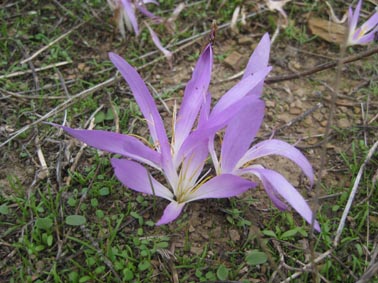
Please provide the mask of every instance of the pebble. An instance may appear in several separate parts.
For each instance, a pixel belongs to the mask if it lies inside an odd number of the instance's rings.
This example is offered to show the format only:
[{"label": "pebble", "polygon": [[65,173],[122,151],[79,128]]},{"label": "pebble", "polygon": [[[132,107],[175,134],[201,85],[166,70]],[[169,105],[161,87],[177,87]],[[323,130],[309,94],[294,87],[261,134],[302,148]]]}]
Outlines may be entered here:
[{"label": "pebble", "polygon": [[302,110],[300,108],[296,107],[290,107],[289,112],[290,114],[294,115],[298,115],[302,113]]},{"label": "pebble", "polygon": [[354,109],[353,109],[355,114],[360,114],[361,112],[361,108],[359,107],[354,107]]},{"label": "pebble", "polygon": [[323,120],[323,115],[321,113],[317,112],[313,114],[314,119],[319,122]]},{"label": "pebble", "polygon": [[274,108],[276,104],[275,101],[269,100],[266,101],[266,106],[269,108]]},{"label": "pebble", "polygon": [[320,122],[320,124],[322,127],[326,127],[328,122],[327,120],[324,120]]},{"label": "pebble", "polygon": [[326,126],[328,122],[327,120],[324,120],[320,122],[320,124],[322,127],[326,127]]},{"label": "pebble", "polygon": [[343,118],[337,121],[337,125],[341,128],[347,128],[351,126],[351,124],[349,120],[345,118]]},{"label": "pebble", "polygon": [[235,51],[232,52],[232,53],[225,58],[224,63],[229,67],[235,70],[239,70],[241,66],[243,59],[242,61],[243,56],[239,53]]},{"label": "pebble", "polygon": [[249,36],[243,36],[238,38],[238,43],[242,45],[248,45],[253,43],[253,38]]}]

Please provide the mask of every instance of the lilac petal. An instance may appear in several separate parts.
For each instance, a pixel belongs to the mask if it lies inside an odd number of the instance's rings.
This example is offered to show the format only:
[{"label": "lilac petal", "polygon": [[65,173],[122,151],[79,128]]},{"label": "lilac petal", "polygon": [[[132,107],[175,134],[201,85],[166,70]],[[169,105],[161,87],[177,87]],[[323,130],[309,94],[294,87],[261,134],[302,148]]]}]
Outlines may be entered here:
[{"label": "lilac petal", "polygon": [[143,80],[135,69],[130,65],[121,57],[114,53],[109,53],[110,59],[120,72],[129,85],[132,92],[144,116],[147,121],[150,132],[155,144],[159,147],[165,160],[170,158],[171,155],[170,150],[170,145],[165,131],[163,122],[160,116],[155,103],[148,89]]},{"label": "lilac petal", "polygon": [[238,115],[241,109],[245,107],[246,104],[250,104],[259,99],[258,97],[254,96],[248,96],[241,99],[235,103],[229,106],[222,111],[214,114],[212,111],[207,122],[203,124],[201,128],[198,128],[190,134],[181,147],[177,155],[177,159],[179,160],[196,147],[198,143],[207,142],[212,138],[213,138],[217,131],[223,128],[228,124],[231,119]]},{"label": "lilac petal", "polygon": [[264,187],[266,192],[273,203],[279,210],[284,211],[288,209],[288,205],[284,203],[281,199],[280,195],[277,192],[271,185],[271,184],[266,182],[265,184],[264,182]]},{"label": "lilac petal", "polygon": [[[138,3],[140,4],[136,4],[137,9],[143,14],[148,17],[152,19],[155,23],[161,23],[163,20],[159,17],[155,15],[149,11],[147,9],[143,3]],[[153,3],[155,3],[154,1]]]},{"label": "lilac petal", "polygon": [[207,158],[208,156],[208,145],[205,141],[204,143],[200,144],[195,148],[191,152],[191,153],[187,155],[183,162],[181,166],[180,175],[180,186],[184,188],[189,188],[195,185],[196,181],[197,181],[200,174],[201,174]]},{"label": "lilac petal", "polygon": [[151,3],[159,6],[159,2],[155,0],[143,0],[142,2],[145,4],[147,4]]},{"label": "lilac petal", "polygon": [[297,149],[293,146],[285,142],[278,140],[267,140],[257,144],[247,151],[246,153],[238,163],[236,167],[240,168],[246,163],[261,157],[274,154],[283,156],[291,160],[299,166],[303,171],[305,175],[309,178],[311,185],[313,184],[314,178],[313,170],[311,165],[305,156]]},{"label": "lilac petal", "polygon": [[185,3],[182,3],[178,4],[167,21],[170,23],[174,22],[182,11],[186,6]]},{"label": "lilac petal", "polygon": [[272,67],[266,67],[257,72],[252,75],[248,76],[239,82],[226,93],[218,102],[214,107],[212,112],[210,116],[220,112],[223,112],[226,108],[230,106],[244,97],[244,96],[252,94],[255,88],[260,85],[261,87],[261,82],[263,82],[265,78],[270,71]]},{"label": "lilac petal", "polygon": [[190,202],[196,200],[210,198],[226,198],[236,196],[243,193],[249,189],[257,187],[255,183],[247,180],[238,176],[230,174],[223,174],[213,178],[188,195],[186,202]]},{"label": "lilac petal", "polygon": [[[259,177],[265,187],[273,189],[285,199],[309,224],[311,224],[313,213],[311,209],[305,200],[301,195],[283,176],[273,170],[252,168],[249,171]],[[320,228],[319,223],[315,220],[314,225],[315,229],[320,232]]]},{"label": "lilac petal", "polygon": [[361,26],[361,30],[366,34],[367,33],[371,30],[377,26],[378,22],[378,12],[375,12],[374,15],[373,15]]},{"label": "lilac petal", "polygon": [[157,35],[156,34],[148,24],[146,22],[146,25],[150,33],[152,39],[155,45],[164,55],[167,59],[169,61],[173,60],[172,59],[173,54],[170,51],[163,47]]},{"label": "lilac petal", "polygon": [[231,120],[226,129],[222,144],[221,153],[221,167],[223,173],[231,173],[239,160],[245,154],[253,140],[261,125],[264,115],[264,111],[265,105],[263,101],[259,100],[256,100],[252,103],[248,104],[240,111],[236,117]]},{"label": "lilac petal", "polygon": [[163,215],[160,220],[156,223],[157,226],[167,224],[173,221],[181,214],[182,210],[185,205],[185,203],[177,203],[176,201],[172,201],[165,209]]},{"label": "lilac petal", "polygon": [[[268,66],[269,57],[270,53],[270,40],[269,35],[267,32],[260,41],[258,45],[251,56],[248,63],[242,79],[254,74],[260,70]],[[254,89],[250,91],[247,95],[254,95],[261,96],[263,88],[264,83],[262,80]]]},{"label": "lilac petal", "polygon": [[74,137],[79,140],[91,146],[101,150],[122,155],[147,164],[156,168],[160,169],[161,165],[160,158],[160,154],[145,145],[140,141],[136,138],[131,136],[110,132],[98,130],[89,130],[73,129],[68,127],[52,124],[57,127],[61,128]]},{"label": "lilac petal", "polygon": [[177,121],[175,127],[175,146],[176,150],[180,147],[192,129],[194,122],[197,118],[198,113],[201,107],[205,103],[210,81],[213,61],[212,56],[212,48],[209,43],[201,55],[196,65],[191,79],[186,86],[183,99],[180,110],[177,117]]},{"label": "lilac petal", "polygon": [[211,138],[210,136],[209,142],[208,149],[212,160],[213,166],[216,172],[216,175],[222,174],[221,173],[220,163],[217,157],[217,152],[215,151],[215,147],[214,142],[215,136],[214,134]]},{"label": "lilac petal", "polygon": [[265,33],[250,58],[242,78],[243,79],[257,72],[262,69],[267,67],[268,65],[270,50],[270,41],[269,34]]},{"label": "lilac petal", "polygon": [[206,96],[206,100],[205,103],[202,104],[200,112],[200,115],[198,119],[198,126],[199,128],[203,126],[208,120],[210,112],[211,104],[211,95],[209,91]]},{"label": "lilac petal", "polygon": [[371,42],[375,39],[375,35],[376,33],[377,32],[373,31],[369,33],[359,39],[358,40],[358,44],[365,45],[363,44],[367,44]]},{"label": "lilac petal", "polygon": [[362,0],[359,0],[359,1],[354,12],[349,11],[349,15],[352,16],[349,22],[349,30],[354,31],[356,29],[358,21],[358,19],[360,15],[360,11],[362,3]]},{"label": "lilac petal", "polygon": [[136,35],[139,35],[139,30],[137,20],[135,15],[135,11],[130,0],[121,0],[121,2],[123,6],[124,12],[125,12],[133,27],[134,31]]},{"label": "lilac petal", "polygon": [[114,169],[117,179],[125,186],[135,191],[164,198],[168,200],[173,200],[173,194],[169,189],[162,185],[150,175],[146,168],[136,162],[125,159],[112,158],[111,163]]}]

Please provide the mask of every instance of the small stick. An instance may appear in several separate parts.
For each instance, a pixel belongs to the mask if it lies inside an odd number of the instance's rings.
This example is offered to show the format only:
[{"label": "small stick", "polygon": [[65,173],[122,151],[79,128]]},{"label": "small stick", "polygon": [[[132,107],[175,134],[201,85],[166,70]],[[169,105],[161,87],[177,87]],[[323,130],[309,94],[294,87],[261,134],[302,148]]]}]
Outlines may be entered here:
[{"label": "small stick", "polygon": [[41,168],[40,172],[37,174],[38,178],[42,180],[49,176],[49,173],[46,161],[40,145],[38,136],[37,136],[35,141],[37,149],[37,155],[40,162]]},{"label": "small stick", "polygon": [[70,34],[75,30],[82,26],[82,25],[87,22],[82,22],[64,34],[60,36],[48,44],[37,51],[32,55],[26,59],[22,60],[20,63],[20,64],[24,64],[28,62],[36,57],[41,53],[49,48],[53,45],[69,35]]},{"label": "small stick", "polygon": [[361,166],[358,173],[352,189],[350,194],[348,200],[347,204],[344,210],[337,230],[335,238],[333,243],[334,247],[337,247],[340,239],[341,234],[345,225],[345,222],[348,214],[350,210],[359,185],[360,179],[361,181],[362,174],[367,164],[370,160],[372,157],[378,146],[378,141],[376,141],[372,147],[370,149],[364,162]]},{"label": "small stick", "polygon": [[315,111],[323,107],[323,104],[319,102],[314,106],[298,116],[293,119],[285,124],[276,129],[275,129],[270,133],[265,134],[265,136],[263,137],[271,136],[278,132],[279,132],[288,127],[289,127],[295,123],[296,123],[302,120]]},{"label": "small stick", "polygon": [[24,95],[6,90],[0,88],[0,92],[2,92],[9,96],[7,96],[7,98],[12,97],[14,97],[18,99],[43,99],[52,100],[61,99],[65,99],[68,97],[64,96],[49,96],[31,95]]},{"label": "small stick", "polygon": [[[58,67],[72,63],[73,62],[67,61],[57,63],[48,65],[43,67],[37,68],[36,67],[34,71],[37,72],[47,70],[53,68]],[[10,78],[26,74],[34,73],[33,72],[32,70],[27,70],[25,71],[20,71],[5,75],[0,76],[0,79]]]},{"label": "small stick", "polygon": [[[373,55],[378,52],[378,47],[376,47],[354,55],[346,57],[342,59],[330,62],[325,63],[314,67],[314,68],[293,74],[289,74],[281,76],[268,77],[265,81],[266,84],[271,84],[280,82],[299,78],[308,76],[321,71],[332,68],[337,66],[339,60],[343,64],[350,63]],[[223,82],[227,82],[236,79],[240,77],[244,74],[244,70],[230,77],[220,81],[217,83]]]},{"label": "small stick", "polygon": [[311,262],[302,267],[301,270],[293,274],[281,282],[282,283],[286,283],[293,282],[292,280],[300,276],[304,272],[309,270],[313,264],[313,263],[317,263],[316,264],[320,262],[329,256],[333,251],[333,249],[329,249],[329,250],[323,253],[313,260],[313,262]]},{"label": "small stick", "polygon": [[24,132],[31,128],[32,126],[36,125],[63,110],[64,110],[70,106],[79,98],[83,99],[94,92],[98,90],[111,85],[120,78],[117,76],[115,76],[101,83],[83,91],[71,97],[38,119],[31,123],[23,127],[17,131],[9,138],[7,140],[0,144],[0,148],[8,143]]},{"label": "small stick", "polygon": [[335,61],[322,64],[314,67],[314,68],[301,72],[282,76],[278,76],[266,79],[265,82],[267,84],[275,83],[287,80],[297,79],[298,78],[307,76],[327,69],[332,68],[337,66],[339,62],[339,60],[341,64],[345,64],[353,62],[370,56],[376,53],[378,53],[378,47],[376,47],[367,50],[358,54],[339,59]]}]

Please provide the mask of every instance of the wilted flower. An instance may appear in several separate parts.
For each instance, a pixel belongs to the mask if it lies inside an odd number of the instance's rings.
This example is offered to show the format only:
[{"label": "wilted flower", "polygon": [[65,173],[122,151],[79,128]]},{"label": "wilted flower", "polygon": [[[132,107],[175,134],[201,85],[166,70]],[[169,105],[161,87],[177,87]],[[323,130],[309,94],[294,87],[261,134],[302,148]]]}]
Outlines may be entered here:
[{"label": "wilted flower", "polygon": [[[234,97],[239,101],[223,105],[224,112],[208,114],[210,106],[210,97],[208,91],[212,67],[212,48],[210,43],[204,50],[197,63],[192,76],[185,89],[182,103],[179,112],[173,116],[173,130],[171,143],[169,141],[163,123],[153,99],[147,87],[135,69],[119,56],[113,53],[109,55],[111,60],[128,83],[135,98],[148,125],[154,146],[148,146],[133,136],[97,130],[83,130],[60,127],[76,138],[96,148],[127,157],[122,159],[112,158],[111,163],[115,171],[116,177],[126,186],[135,191],[164,198],[170,201],[164,212],[162,217],[157,224],[166,224],[177,218],[186,203],[196,200],[207,198],[222,198],[236,196],[257,185],[253,182],[232,174],[221,174],[212,178],[208,173],[202,172],[209,153],[208,146],[209,140],[218,131],[223,128],[231,118],[235,116],[250,98],[242,99],[253,89],[260,86],[270,69],[264,68],[240,82],[225,95],[229,97]],[[167,187],[155,179],[141,163],[146,164],[162,173],[166,179]],[[193,130],[195,123],[198,127]]]},{"label": "wilted flower", "polygon": [[351,7],[349,7],[348,18],[348,33],[347,46],[355,45],[359,44],[361,45],[366,44],[374,40],[375,35],[378,31],[378,12],[375,12],[361,27],[357,28],[358,18],[359,18],[362,2],[362,0],[360,0],[358,3],[354,12]]},{"label": "wilted flower", "polygon": [[[263,141],[249,148],[255,137],[263,120],[265,104],[259,98],[262,92],[262,84],[246,95],[251,98],[249,101],[245,101],[245,105],[232,120],[228,121],[222,141],[221,153],[219,162],[214,147],[214,140],[211,140],[209,146],[217,174],[232,174],[245,177],[249,175],[255,175],[260,179],[268,195],[274,204],[281,210],[287,209],[287,205],[282,201],[282,197],[310,224],[312,220],[312,210],[298,191],[280,174],[276,171],[265,168],[261,165],[253,163],[258,158],[274,154],[283,156],[291,160],[301,168],[312,184],[314,179],[312,167],[303,154],[293,146],[285,142],[275,139]],[[267,68],[270,45],[269,36],[266,34],[256,48],[255,52],[256,58],[251,57],[243,77],[242,81],[255,74],[257,70]],[[223,107],[229,103],[232,98],[225,95],[220,100],[213,108],[212,113],[225,114],[226,109]],[[315,229],[320,231],[320,225],[315,220]]]},{"label": "wilted flower", "polygon": [[285,25],[287,25],[288,21],[287,15],[283,8],[283,6],[287,3],[291,1],[292,0],[266,0],[266,3],[269,10],[272,11],[276,10],[281,14],[285,21]]},{"label": "wilted flower", "polygon": [[[108,4],[114,12],[117,23],[122,36],[124,38],[126,37],[125,24],[127,28],[130,31],[134,30],[135,34],[139,35],[140,32],[135,11],[138,10],[143,14],[152,19],[156,23],[160,23],[164,21],[147,10],[144,4],[152,3],[158,5],[160,4],[154,0],[108,0]],[[164,55],[167,59],[172,68],[172,54],[170,51],[163,47],[158,37],[151,27],[145,22],[146,25],[149,31],[154,44]],[[179,5],[177,10],[174,11],[173,17],[177,17],[183,8],[183,6]]]},{"label": "wilted flower", "polygon": [[160,19],[150,12],[145,8],[145,4],[152,3],[158,5],[160,4],[156,1],[152,0],[107,0],[110,7],[114,12],[116,21],[117,21],[118,27],[121,33],[122,37],[126,38],[125,25],[130,32],[132,29],[137,36],[140,33],[136,15],[136,9],[137,9],[148,17],[154,19]]}]

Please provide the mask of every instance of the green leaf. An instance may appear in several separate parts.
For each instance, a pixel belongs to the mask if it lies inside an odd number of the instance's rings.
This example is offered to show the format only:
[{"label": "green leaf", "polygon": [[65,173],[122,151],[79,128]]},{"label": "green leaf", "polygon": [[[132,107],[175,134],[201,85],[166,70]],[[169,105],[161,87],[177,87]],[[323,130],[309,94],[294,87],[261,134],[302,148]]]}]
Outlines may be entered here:
[{"label": "green leaf", "polygon": [[74,207],[76,204],[76,199],[75,199],[71,197],[70,197],[67,202],[69,206]]},{"label": "green leaf", "polygon": [[125,268],[123,271],[123,279],[126,281],[132,280],[134,278],[134,274],[133,271],[128,268]]},{"label": "green leaf", "polygon": [[93,207],[97,207],[98,205],[99,204],[97,199],[96,198],[92,198],[91,201],[91,206]]},{"label": "green leaf", "polygon": [[214,280],[212,281],[216,280],[216,278],[215,274],[211,271],[210,271],[205,274],[205,278],[209,280]]},{"label": "green leaf", "polygon": [[44,217],[46,218],[39,218],[37,219],[35,224],[37,228],[44,230],[48,230],[52,227],[53,223],[52,219],[48,217]]},{"label": "green leaf", "polygon": [[226,268],[223,264],[219,266],[217,270],[217,276],[219,280],[226,280],[228,279],[228,275],[229,271],[228,268]]},{"label": "green leaf", "polygon": [[79,276],[78,272],[74,271],[70,272],[68,276],[69,282],[73,282],[74,283],[78,282]]},{"label": "green leaf", "polygon": [[99,274],[104,273],[105,269],[106,269],[105,266],[102,265],[102,266],[97,267],[94,272],[94,273]]},{"label": "green leaf", "polygon": [[98,112],[95,116],[95,123],[100,123],[104,121],[105,119],[105,113],[102,111]]},{"label": "green leaf", "polygon": [[104,216],[104,212],[101,210],[96,210],[96,216],[99,218],[103,218]]},{"label": "green leaf", "polygon": [[109,188],[108,187],[104,187],[100,189],[99,192],[100,195],[103,196],[109,195]]},{"label": "green leaf", "polygon": [[[110,108],[109,107],[107,112],[106,110],[106,113],[105,120],[114,120],[114,114],[112,109]],[[115,111],[116,109],[117,114],[119,114],[119,112],[116,105],[114,105]]]},{"label": "green leaf", "polygon": [[79,279],[79,283],[83,283],[88,281],[92,279],[91,278],[90,276],[84,276]]},{"label": "green leaf", "polygon": [[267,255],[263,252],[261,252],[257,250],[253,250],[247,255],[246,260],[247,264],[251,265],[253,266],[262,264],[266,262],[267,260]]},{"label": "green leaf", "polygon": [[138,266],[138,268],[140,271],[144,271],[150,268],[151,265],[149,261],[143,260],[145,261],[140,262]]},{"label": "green leaf", "polygon": [[263,230],[262,233],[267,236],[275,238],[277,238],[276,234],[271,230]]},{"label": "green leaf", "polygon": [[293,229],[289,230],[283,233],[280,238],[282,239],[286,239],[294,237],[297,233],[298,232],[297,229]]},{"label": "green leaf", "polygon": [[159,242],[157,243],[156,244],[156,248],[160,249],[164,248],[162,249],[168,248],[169,244],[168,242]]},{"label": "green leaf", "polygon": [[45,248],[45,246],[43,245],[39,245],[35,247],[35,251],[39,252],[44,250]]},{"label": "green leaf", "polygon": [[9,210],[7,204],[5,204],[5,203],[1,205],[0,208],[0,214],[6,215],[9,214]]},{"label": "green leaf", "polygon": [[47,244],[50,248],[52,246],[53,240],[53,236],[52,235],[48,235],[47,240]]},{"label": "green leaf", "polygon": [[66,217],[65,221],[67,225],[75,226],[79,226],[85,224],[86,222],[86,218],[84,216],[80,215],[70,215]]}]

